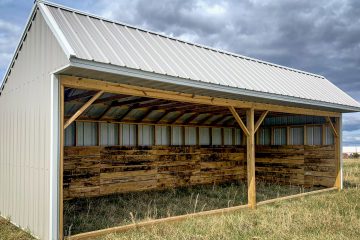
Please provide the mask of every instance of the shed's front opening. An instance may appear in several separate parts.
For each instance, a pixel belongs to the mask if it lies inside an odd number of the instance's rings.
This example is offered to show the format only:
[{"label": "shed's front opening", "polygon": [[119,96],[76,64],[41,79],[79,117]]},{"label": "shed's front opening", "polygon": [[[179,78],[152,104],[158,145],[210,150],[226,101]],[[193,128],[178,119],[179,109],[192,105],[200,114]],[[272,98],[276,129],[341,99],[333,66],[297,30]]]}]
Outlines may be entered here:
[{"label": "shed's front opening", "polygon": [[[63,191],[64,201],[64,236],[132,223],[248,204],[247,173],[247,153],[246,136],[230,108],[141,97],[104,93],[94,98],[98,92],[71,88],[65,88],[64,122],[69,123],[65,130],[64,139]],[[333,187],[336,175],[334,139],[330,123],[323,117],[296,115],[282,113],[255,111],[255,121],[264,118],[255,134],[256,184],[257,202],[326,187]],[[92,98],[91,105],[73,121],[72,117]],[[246,109],[236,109],[236,114],[246,123]]]}]

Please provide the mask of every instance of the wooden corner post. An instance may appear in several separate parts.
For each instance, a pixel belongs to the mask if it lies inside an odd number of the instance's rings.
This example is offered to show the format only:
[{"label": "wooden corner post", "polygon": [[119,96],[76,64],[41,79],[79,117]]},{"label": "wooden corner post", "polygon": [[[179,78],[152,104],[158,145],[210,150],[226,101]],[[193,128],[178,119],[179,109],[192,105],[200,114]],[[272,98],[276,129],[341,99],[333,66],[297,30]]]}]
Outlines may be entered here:
[{"label": "wooden corner post", "polygon": [[336,172],[336,178],[334,186],[335,187],[339,190],[341,190],[342,183],[341,174],[342,169],[341,168],[341,161],[342,157],[341,144],[342,139],[341,138],[341,120],[342,122],[341,116],[335,118],[335,123],[333,126],[331,120],[330,123],[334,131],[334,135],[335,155],[335,162],[336,168],[335,166]]},{"label": "wooden corner post", "polygon": [[255,140],[254,135],[255,131],[254,126],[254,110],[253,108],[246,110],[246,123],[249,134],[248,136],[247,134],[247,167],[248,189],[248,203],[249,205],[253,210],[256,206],[256,193],[255,172]]}]

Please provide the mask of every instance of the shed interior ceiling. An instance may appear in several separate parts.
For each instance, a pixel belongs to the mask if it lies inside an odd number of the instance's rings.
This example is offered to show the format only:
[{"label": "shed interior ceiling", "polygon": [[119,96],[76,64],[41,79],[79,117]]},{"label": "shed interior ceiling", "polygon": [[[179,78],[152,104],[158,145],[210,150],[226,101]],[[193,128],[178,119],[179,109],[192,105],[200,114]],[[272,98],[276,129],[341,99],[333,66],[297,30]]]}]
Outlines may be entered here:
[{"label": "shed interior ceiling", "polygon": [[[96,100],[77,120],[103,121],[137,123],[162,124],[197,125],[221,126],[238,127],[236,121],[228,108],[224,107],[179,102],[175,101],[157,99],[142,97],[104,93],[101,97]],[[69,88],[65,88],[65,118],[69,118],[77,112],[97,91],[92,91]],[[270,112],[267,117],[281,116],[285,116],[289,114]],[[245,109],[238,109],[238,113],[245,121]],[[258,119],[263,111],[255,111],[255,117]]]}]

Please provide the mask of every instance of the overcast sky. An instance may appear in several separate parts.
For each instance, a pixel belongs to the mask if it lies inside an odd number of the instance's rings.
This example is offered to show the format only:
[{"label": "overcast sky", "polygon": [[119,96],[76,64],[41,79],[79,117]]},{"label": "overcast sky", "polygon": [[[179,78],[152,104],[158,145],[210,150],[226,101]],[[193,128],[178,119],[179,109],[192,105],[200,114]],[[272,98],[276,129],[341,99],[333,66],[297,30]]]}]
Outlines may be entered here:
[{"label": "overcast sky", "polygon": [[[360,1],[332,0],[303,1],[249,0],[240,1],[208,0],[84,0],[80,1],[56,0],[55,2],[95,14],[145,28],[190,41],[203,44],[279,64],[323,75],[360,102]],[[0,0],[0,76],[4,75],[33,4],[32,0]],[[344,145],[360,145],[360,114],[345,114],[343,135]]]}]

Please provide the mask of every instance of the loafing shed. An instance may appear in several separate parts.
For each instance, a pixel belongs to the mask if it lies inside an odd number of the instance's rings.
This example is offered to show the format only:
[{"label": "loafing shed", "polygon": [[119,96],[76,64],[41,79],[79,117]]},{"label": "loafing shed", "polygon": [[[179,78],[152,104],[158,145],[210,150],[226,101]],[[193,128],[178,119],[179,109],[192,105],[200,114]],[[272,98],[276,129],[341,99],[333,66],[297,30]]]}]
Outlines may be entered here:
[{"label": "loafing shed", "polygon": [[[0,210],[2,217],[10,217],[13,223],[23,228],[27,228],[40,239],[63,239],[63,204],[70,199],[104,196],[120,193],[150,191],[162,189],[240,181],[247,183],[247,205],[191,214],[191,216],[226,212],[246,207],[255,208],[257,204],[256,197],[256,180],[309,187],[321,187],[327,190],[342,188],[341,163],[341,113],[360,111],[360,104],[322,76],[183,41],[44,1],[36,1],[25,29],[2,84],[0,95]],[[92,236],[113,231],[121,231],[132,226],[125,226],[92,233]],[[164,218],[156,222],[179,220],[188,216]],[[72,238],[87,238],[85,233]]]}]

